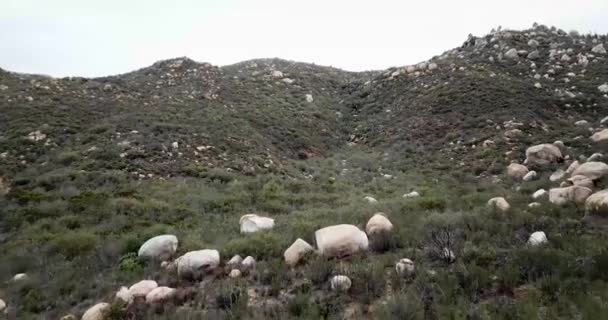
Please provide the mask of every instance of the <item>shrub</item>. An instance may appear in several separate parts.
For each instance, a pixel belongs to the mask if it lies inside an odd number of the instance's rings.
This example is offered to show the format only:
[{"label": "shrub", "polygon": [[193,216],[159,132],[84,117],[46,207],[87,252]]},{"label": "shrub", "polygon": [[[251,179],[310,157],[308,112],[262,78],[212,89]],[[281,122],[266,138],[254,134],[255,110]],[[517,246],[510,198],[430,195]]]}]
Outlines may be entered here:
[{"label": "shrub", "polygon": [[438,198],[430,196],[425,196],[418,198],[416,201],[416,205],[422,209],[425,210],[434,210],[441,211],[445,210],[446,206],[447,205],[445,200],[443,199]]},{"label": "shrub", "polygon": [[133,252],[130,252],[120,257],[118,265],[120,271],[132,273],[141,271],[143,269],[143,265],[142,261],[138,258],[137,254]]},{"label": "shrub", "polygon": [[311,259],[308,263],[305,270],[305,276],[315,285],[320,286],[326,283],[332,274],[334,270],[334,263],[326,258],[321,256],[320,256],[315,259]]},{"label": "shrub", "polygon": [[351,292],[360,297],[365,303],[369,303],[382,295],[384,291],[386,284],[385,272],[383,267],[375,264],[366,264],[363,262],[354,265],[349,271],[352,282]]},{"label": "shrub", "polygon": [[423,315],[421,306],[416,297],[403,293],[399,293],[390,299],[380,310],[381,319],[410,320],[423,319]]},{"label": "shrub", "polygon": [[233,256],[237,254],[244,256],[250,255],[254,257],[258,260],[263,260],[275,257],[281,257],[284,246],[279,240],[277,236],[267,231],[265,232],[257,232],[246,236],[242,238],[235,239],[228,242],[224,248],[227,256]]},{"label": "shrub", "polygon": [[58,236],[52,240],[51,246],[53,250],[65,256],[69,259],[86,254],[93,250],[97,244],[97,237],[92,234],[79,231],[77,232],[69,232]]},{"label": "shrub", "polygon": [[370,235],[370,249],[375,252],[382,253],[389,251],[393,249],[399,248],[401,245],[398,232],[393,231],[387,232],[380,232]]}]

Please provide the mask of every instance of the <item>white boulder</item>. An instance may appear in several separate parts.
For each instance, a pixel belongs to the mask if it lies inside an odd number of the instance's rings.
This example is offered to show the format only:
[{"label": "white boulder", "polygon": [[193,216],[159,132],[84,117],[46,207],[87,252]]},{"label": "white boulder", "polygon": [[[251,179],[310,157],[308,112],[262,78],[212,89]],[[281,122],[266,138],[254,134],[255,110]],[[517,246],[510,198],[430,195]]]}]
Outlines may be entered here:
[{"label": "white boulder", "polygon": [[4,300],[0,299],[0,314],[4,313],[4,310],[5,312],[7,306]]},{"label": "white boulder", "polygon": [[420,197],[420,194],[416,191],[412,191],[412,192],[404,194],[403,197],[404,198],[413,198]]},{"label": "white boulder", "polygon": [[532,198],[535,199],[539,199],[547,196],[547,191],[544,189],[540,189],[538,190],[532,194]]},{"label": "white boulder", "polygon": [[526,151],[526,163],[532,165],[544,166],[552,163],[556,163],[562,161],[563,157],[559,147],[553,144],[541,144],[529,147]]},{"label": "white boulder", "polygon": [[603,43],[601,43],[595,46],[591,49],[592,52],[598,54],[606,54],[607,52],[605,48],[604,47]]},{"label": "white boulder", "polygon": [[128,303],[131,302],[131,295],[128,288],[124,286],[122,286],[117,292],[115,296],[115,299],[120,301],[124,303]]},{"label": "white boulder", "polygon": [[528,204],[528,207],[531,208],[536,208],[541,206],[542,205],[538,202],[532,202]]},{"label": "white boulder", "polygon": [[242,273],[239,269],[232,269],[229,274],[229,277],[232,278],[237,278],[241,277]]},{"label": "white boulder", "polygon": [[585,187],[590,189],[594,189],[594,184],[592,180],[585,176],[579,175],[575,175],[566,180],[572,185]]},{"label": "white boulder", "polygon": [[132,300],[138,297],[144,297],[150,292],[158,287],[158,285],[156,281],[152,280],[143,280],[141,281],[136,283],[129,287],[129,296],[130,300]]},{"label": "white boulder", "polygon": [[567,187],[553,188],[549,190],[549,201],[556,205],[563,205],[569,202],[573,202],[577,204],[584,203],[587,198],[592,194],[592,190],[588,188],[579,186],[569,186]]},{"label": "white boulder", "polygon": [[561,180],[565,177],[566,173],[565,171],[561,169],[558,169],[550,175],[549,180],[552,182],[556,182]]},{"label": "white boulder", "polygon": [[335,275],[337,276],[333,276],[330,280],[331,288],[333,291],[346,292],[351,288],[352,284],[350,278],[344,275]]},{"label": "white boulder", "polygon": [[389,232],[393,230],[393,225],[389,219],[388,219],[384,213],[376,213],[371,217],[367,223],[366,228],[366,233],[370,236],[376,233]]},{"label": "white boulder", "polygon": [[299,238],[290,246],[290,247],[286,249],[284,253],[284,257],[285,261],[288,266],[292,267],[298,264],[304,256],[310,252],[314,251],[313,247],[305,241]]},{"label": "white boulder", "polygon": [[157,305],[166,303],[174,299],[177,293],[177,289],[164,286],[161,286],[154,289],[147,294],[145,298],[147,303],[153,305]]},{"label": "white boulder", "polygon": [[378,200],[373,197],[369,196],[365,196],[364,199],[365,200],[370,204],[377,204],[378,202]]},{"label": "white boulder", "polygon": [[269,230],[273,228],[275,224],[274,219],[267,217],[259,216],[256,214],[249,214],[243,215],[240,219],[240,229],[241,233],[252,233],[264,230]]},{"label": "white boulder", "polygon": [[608,165],[602,162],[587,162],[580,165],[577,169],[572,172],[572,176],[580,175],[585,176],[592,180],[597,180],[602,178],[608,174]]},{"label": "white boulder", "polygon": [[575,170],[580,166],[580,162],[578,161],[573,161],[569,166],[566,171],[566,174],[571,175],[574,170]]},{"label": "white boulder", "polygon": [[82,320],[106,320],[111,310],[111,305],[107,303],[98,303],[87,310],[83,315],[81,319]]},{"label": "white boulder", "polygon": [[350,256],[360,251],[368,251],[369,243],[366,233],[362,231],[354,225],[343,224],[339,225],[329,226],[315,231],[315,238],[319,253],[325,256],[338,257]]},{"label": "white boulder", "polygon": [[234,256],[226,263],[227,266],[235,268],[240,266],[243,260],[243,258],[239,255],[238,254]]},{"label": "white boulder", "polygon": [[21,282],[29,280],[29,278],[27,274],[25,273],[18,273],[17,275],[16,273],[12,279],[13,282]]},{"label": "white boulder", "polygon": [[533,233],[532,233],[529,238],[528,240],[528,244],[534,246],[540,245],[548,242],[546,235],[543,231],[537,231]]},{"label": "white boulder", "polygon": [[504,55],[506,58],[513,59],[517,59],[518,57],[518,50],[514,48],[512,48],[507,51],[506,51]]},{"label": "white boulder", "polygon": [[607,216],[608,212],[608,188],[595,193],[588,197],[585,203],[585,208],[588,214],[592,215]]},{"label": "white boulder", "polygon": [[170,259],[175,253],[177,249],[178,245],[178,238],[174,235],[160,235],[149,239],[139,248],[138,255],[140,258],[149,259],[157,261],[165,261]]},{"label": "white boulder", "polygon": [[306,102],[311,103],[315,100],[314,99],[312,95],[313,94],[306,94],[305,99],[306,97]]},{"label": "white boulder", "polygon": [[180,278],[193,279],[201,279],[203,276],[219,266],[220,260],[220,255],[217,250],[209,249],[203,249],[205,250],[192,251],[185,254],[177,259],[176,260],[178,275]]},{"label": "white boulder", "polygon": [[608,129],[603,129],[603,130],[596,132],[590,137],[591,140],[596,143],[603,143],[608,142]]},{"label": "white boulder", "polygon": [[255,269],[256,264],[256,260],[251,256],[247,256],[242,262],[241,265],[244,270],[250,270]]},{"label": "white boulder", "polygon": [[519,179],[523,179],[524,176],[529,173],[529,171],[527,167],[523,165],[515,163],[511,163],[507,168],[507,175],[514,178]]},{"label": "white boulder", "polygon": [[529,171],[523,178],[523,181],[527,181],[525,182],[531,181],[537,178],[537,172],[532,170],[533,171]]},{"label": "white boulder", "polygon": [[496,209],[502,212],[506,212],[510,209],[510,205],[509,204],[504,197],[494,197],[489,200],[488,199],[487,206],[493,209]]}]

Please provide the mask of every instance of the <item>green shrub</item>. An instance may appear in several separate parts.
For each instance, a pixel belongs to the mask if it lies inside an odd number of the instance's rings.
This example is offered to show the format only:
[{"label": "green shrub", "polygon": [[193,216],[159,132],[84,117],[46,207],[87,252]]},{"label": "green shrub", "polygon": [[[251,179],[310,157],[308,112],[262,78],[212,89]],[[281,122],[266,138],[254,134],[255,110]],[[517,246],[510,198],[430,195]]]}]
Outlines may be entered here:
[{"label": "green shrub", "polygon": [[418,198],[416,201],[416,205],[420,208],[424,210],[432,210],[441,211],[445,210],[446,206],[447,205],[445,200],[440,198],[429,196],[425,196]]},{"label": "green shrub", "polygon": [[119,270],[123,272],[125,272],[132,273],[141,271],[143,268],[143,264],[141,260],[140,260],[135,252],[130,252],[120,257],[118,265]]},{"label": "green shrub", "polygon": [[51,245],[54,251],[64,255],[69,259],[79,256],[87,254],[93,250],[97,244],[98,239],[95,235],[79,231],[69,232],[59,235],[52,240]]},{"label": "green shrub", "polygon": [[310,280],[314,285],[321,286],[325,284],[333,273],[334,271],[334,262],[322,256],[319,256],[315,259],[310,259],[307,263],[305,273],[306,278]]},{"label": "green shrub", "polygon": [[386,284],[385,272],[383,266],[372,263],[359,262],[361,263],[353,264],[349,272],[351,278],[352,284],[351,292],[361,298],[364,303],[369,303],[378,298],[383,294]]},{"label": "green shrub", "polygon": [[226,244],[223,251],[226,252],[226,256],[233,256],[238,254],[244,257],[250,255],[259,260],[263,260],[275,257],[281,257],[285,246],[284,245],[275,234],[267,231],[263,231],[244,236],[244,237],[232,240]]}]

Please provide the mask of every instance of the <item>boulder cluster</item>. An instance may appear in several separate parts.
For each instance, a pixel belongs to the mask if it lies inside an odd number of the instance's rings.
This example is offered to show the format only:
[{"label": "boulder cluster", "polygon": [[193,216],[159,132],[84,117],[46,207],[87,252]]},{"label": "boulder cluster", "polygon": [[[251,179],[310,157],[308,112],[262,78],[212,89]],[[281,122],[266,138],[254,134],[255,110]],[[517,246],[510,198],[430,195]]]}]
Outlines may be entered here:
[{"label": "boulder cluster", "polygon": [[[178,279],[185,281],[201,281],[207,276],[219,276],[224,275],[231,278],[238,278],[249,274],[256,269],[256,259],[250,255],[244,258],[237,254],[227,261],[222,261],[219,250],[205,249],[187,252],[172,260],[178,251],[179,241],[177,236],[166,234],[153,237],[144,242],[138,250],[138,258],[147,262],[160,263],[161,269],[177,274]],[[316,248],[298,237],[284,252],[284,260],[287,267],[293,268],[302,262],[310,253],[339,259],[369,250],[369,241],[379,235],[394,232],[394,226],[385,213],[377,212],[369,219],[364,231],[351,224],[341,224],[329,226],[319,229],[314,234]],[[125,305],[144,304],[150,307],[158,307],[168,303],[183,303],[183,288],[159,285],[155,280],[145,279],[128,286],[121,286],[114,295],[114,301]],[[274,225],[274,219],[253,214],[247,214],[240,218],[241,233],[249,233],[272,229]],[[82,316],[82,320],[107,320],[110,313],[112,303],[100,302],[89,308]],[[403,258],[395,263],[395,271],[398,276],[405,279],[412,279],[415,275],[415,264],[410,258]],[[329,280],[329,285],[332,291],[341,292],[349,291],[353,283],[347,275],[334,275]],[[456,259],[453,252],[445,248],[451,256],[452,260]]]}]

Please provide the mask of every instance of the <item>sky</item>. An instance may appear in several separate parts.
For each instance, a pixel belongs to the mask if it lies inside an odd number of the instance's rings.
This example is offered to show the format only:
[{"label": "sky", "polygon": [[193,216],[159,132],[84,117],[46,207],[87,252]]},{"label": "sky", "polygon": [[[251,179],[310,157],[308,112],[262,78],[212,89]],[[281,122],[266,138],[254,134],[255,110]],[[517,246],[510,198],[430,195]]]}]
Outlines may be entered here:
[{"label": "sky", "polygon": [[95,77],[123,73],[147,66],[159,60],[185,56],[197,61],[225,65],[251,59],[275,57],[336,67],[352,71],[375,70],[418,63],[462,44],[470,33],[481,37],[495,27],[521,29],[530,27],[535,22],[584,33],[608,33],[608,0],[469,0],[453,1],[321,0],[296,1],[292,0],[69,0],[0,0],[0,68],[17,72],[44,74],[57,77],[70,76]]}]

